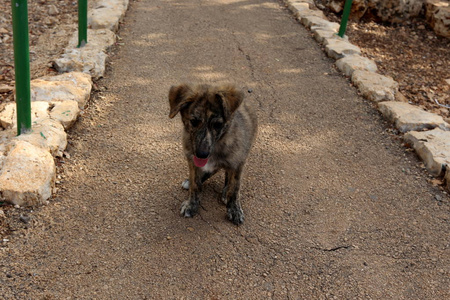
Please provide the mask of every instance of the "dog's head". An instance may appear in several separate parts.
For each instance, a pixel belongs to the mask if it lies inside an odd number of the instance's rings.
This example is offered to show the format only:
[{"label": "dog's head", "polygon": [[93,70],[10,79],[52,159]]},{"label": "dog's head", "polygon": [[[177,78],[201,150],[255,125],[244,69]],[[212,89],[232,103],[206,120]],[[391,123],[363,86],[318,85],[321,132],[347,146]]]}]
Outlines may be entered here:
[{"label": "dog's head", "polygon": [[226,133],[232,119],[234,113],[243,101],[244,94],[230,85],[215,87],[207,85],[201,85],[193,87],[189,85],[184,84],[177,86],[172,86],[169,92],[169,98],[170,110],[169,117],[174,118],[179,111],[186,131],[190,134],[190,139],[193,152],[195,165],[200,167],[205,165],[216,144]]}]

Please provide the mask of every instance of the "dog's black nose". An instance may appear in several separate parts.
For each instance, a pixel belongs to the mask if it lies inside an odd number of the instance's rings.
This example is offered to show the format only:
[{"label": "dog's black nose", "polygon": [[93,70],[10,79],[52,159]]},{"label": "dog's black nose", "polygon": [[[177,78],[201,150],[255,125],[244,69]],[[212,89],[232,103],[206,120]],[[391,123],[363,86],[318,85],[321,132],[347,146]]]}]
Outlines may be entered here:
[{"label": "dog's black nose", "polygon": [[200,149],[199,148],[196,152],[196,157],[199,158],[204,159],[208,158],[210,154],[209,151],[204,150]]}]

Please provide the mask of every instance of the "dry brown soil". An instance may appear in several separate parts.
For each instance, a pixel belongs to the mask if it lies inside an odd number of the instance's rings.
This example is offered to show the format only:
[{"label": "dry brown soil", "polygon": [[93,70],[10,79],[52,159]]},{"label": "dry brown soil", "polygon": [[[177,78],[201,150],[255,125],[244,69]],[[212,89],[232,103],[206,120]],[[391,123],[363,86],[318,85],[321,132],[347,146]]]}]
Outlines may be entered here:
[{"label": "dry brown soil", "polygon": [[[222,0],[143,0],[133,2],[120,31],[121,42],[112,55],[107,75],[99,83],[91,104],[69,135],[68,156],[59,162],[58,192],[48,205],[34,210],[4,206],[2,241],[0,245],[0,295],[8,299],[450,299],[450,215],[448,194],[429,182],[430,178],[414,154],[405,150],[370,103],[361,98],[335,68],[306,30],[277,2]],[[179,217],[179,207],[188,194],[180,186],[188,171],[181,149],[179,119],[168,119],[167,94],[170,86],[185,81],[219,82],[231,81],[244,91],[252,90],[245,99],[258,108],[259,135],[248,161],[241,193],[246,222],[238,228],[226,220],[225,207],[217,201],[222,182],[221,173],[206,184],[200,214],[191,219]]]},{"label": "dry brown soil", "polygon": [[[375,61],[381,74],[390,76],[399,83],[399,90],[405,97],[405,101],[420,106],[428,111],[442,115],[448,122],[450,119],[450,39],[438,36],[431,29],[423,18],[418,17],[402,24],[380,24],[373,21],[362,20],[358,23],[349,19],[347,34],[350,42],[361,47],[363,55]],[[340,18],[328,11],[327,16],[330,20],[340,23]]]}]

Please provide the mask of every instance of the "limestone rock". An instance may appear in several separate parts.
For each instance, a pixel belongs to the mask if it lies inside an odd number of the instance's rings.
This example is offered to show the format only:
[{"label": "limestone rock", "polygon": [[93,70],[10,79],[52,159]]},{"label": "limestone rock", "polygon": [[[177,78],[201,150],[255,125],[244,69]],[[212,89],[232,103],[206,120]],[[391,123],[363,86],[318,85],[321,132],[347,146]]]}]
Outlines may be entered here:
[{"label": "limestone rock", "polygon": [[329,1],[324,1],[327,8],[329,8],[332,12],[336,13],[340,13],[343,10],[345,1],[327,0]]},{"label": "limestone rock", "polygon": [[54,106],[50,113],[51,118],[56,120],[60,122],[67,131],[70,127],[74,124],[78,117],[80,112],[77,101],[68,100],[66,101],[54,102],[53,104]]},{"label": "limestone rock", "polygon": [[293,1],[288,1],[287,4],[288,7],[291,11],[295,17],[298,17],[298,13],[301,11],[308,10],[310,9],[310,5],[308,3]]},{"label": "limestone rock", "polygon": [[423,160],[425,165],[429,172],[436,176],[440,176],[443,172],[450,164],[450,131],[444,131],[438,128],[429,131],[421,132],[412,131],[405,134],[404,139],[412,145],[419,157]]},{"label": "limestone rock", "polygon": [[3,165],[6,158],[5,152],[1,151],[0,152],[0,171],[3,167]]},{"label": "limestone rock", "polygon": [[375,62],[365,57],[363,57],[359,55],[351,55],[342,58],[336,61],[336,66],[347,76],[351,76],[355,70],[364,70],[372,72],[376,72],[377,70],[377,66]]},{"label": "limestone rock", "polygon": [[324,29],[336,32],[338,32],[340,26],[341,25],[335,22],[331,22],[327,20],[318,20],[318,22],[316,23],[312,22],[310,28],[313,32],[319,29]]},{"label": "limestone rock", "polygon": [[335,31],[327,29],[317,29],[313,31],[315,40],[320,43],[324,43],[325,40],[328,39],[335,37],[337,33]]},{"label": "limestone rock", "polygon": [[[350,16],[351,19],[358,20],[364,18],[376,19],[385,22],[396,23],[405,21],[419,15],[423,6],[424,0],[353,0]],[[338,13],[342,11],[344,6],[345,0],[324,0],[324,5],[332,11]]]},{"label": "limestone rock", "polygon": [[[352,2],[351,11],[349,17],[350,19],[354,20],[358,20],[362,18],[368,9],[367,0],[353,0]],[[345,0],[326,0],[324,1],[323,1],[325,6],[335,13],[340,13],[343,11]]]},{"label": "limestone rock", "polygon": [[74,48],[65,52],[61,58],[55,60],[55,68],[60,72],[71,72],[76,71],[85,73],[90,74],[93,78],[98,79],[103,77],[105,71],[105,67],[107,55],[101,51],[93,51],[85,50],[81,48]]},{"label": "limestone rock", "polygon": [[318,11],[310,10],[308,11],[300,11],[298,14],[298,18],[303,25],[307,28],[309,28],[314,25],[322,23],[329,22],[325,17],[322,11]]},{"label": "limestone rock", "polygon": [[0,171],[0,191],[3,197],[6,201],[15,205],[26,206],[34,206],[42,204],[50,198],[55,179],[56,169],[53,157],[49,152],[25,141],[19,141],[13,143],[7,156],[4,160],[3,167]]},{"label": "limestone rock", "polygon": [[445,37],[450,38],[450,8],[449,1],[439,0],[427,0],[425,7],[425,13],[427,21],[431,27],[432,27],[436,34]]},{"label": "limestone rock", "polygon": [[92,85],[91,77],[87,74],[79,72],[72,72],[54,76],[44,77],[31,81],[31,101],[44,101],[51,102],[55,101],[72,100],[78,103],[79,108],[84,108],[85,105],[90,96]]},{"label": "limestone rock", "polygon": [[35,102],[31,102],[31,120],[34,124],[38,121],[36,120],[44,119],[48,118],[49,114],[49,103],[44,101],[33,101]]},{"label": "limestone rock", "polygon": [[404,102],[387,101],[378,103],[379,110],[387,119],[393,123],[398,130],[402,132],[415,131],[421,131],[425,129],[432,129],[437,127],[444,130],[449,128],[448,124],[443,119],[441,116],[431,113],[425,111],[420,108]]},{"label": "limestone rock", "polygon": [[78,48],[78,32],[74,33],[68,43],[67,49],[83,49],[86,51],[99,51],[106,52],[115,44],[116,40],[116,34],[112,31],[108,29],[88,29],[88,43],[84,47]]},{"label": "limestone rock", "polygon": [[13,124],[16,112],[16,104],[14,103],[7,103],[4,109],[0,113],[0,122],[1,126],[5,129],[10,128],[14,125]]},{"label": "limestone rock", "polygon": [[[0,114],[0,122],[3,128],[7,129],[8,128],[13,128],[17,127],[16,103],[12,102],[7,104],[4,109]],[[39,119],[43,119],[48,118],[49,114],[49,103],[44,101],[32,101],[31,104],[31,119],[32,125]]]},{"label": "limestone rock", "polygon": [[307,8],[312,10],[317,9],[315,4],[314,0],[285,0],[286,4],[290,10],[293,6],[299,5],[303,7],[305,5]]},{"label": "limestone rock", "polygon": [[2,84],[0,84],[0,93],[8,93],[14,90],[14,87],[8,85]]},{"label": "limestone rock", "polygon": [[53,156],[58,157],[62,157],[63,152],[67,146],[67,135],[61,123],[56,120],[48,119],[41,119],[33,124],[31,132],[17,136],[15,139],[27,142],[50,152]]},{"label": "limestone rock", "polygon": [[[15,137],[17,136],[17,131],[12,129],[7,129],[9,130],[0,130],[0,156],[2,155],[4,156],[9,148],[7,146],[10,141]],[[0,171],[1,169],[1,164],[0,166]]]},{"label": "limestone rock", "polygon": [[361,52],[360,48],[339,37],[340,36],[335,36],[331,38],[329,38],[324,40],[325,47],[325,51],[329,57],[336,59],[336,60],[350,55],[354,55],[356,54],[360,56]]},{"label": "limestone rock", "polygon": [[375,102],[388,101],[392,101],[395,99],[395,95],[398,91],[398,83],[390,77],[367,71],[361,70],[357,70],[353,72],[351,79],[352,81],[363,95],[365,97],[370,100]]},{"label": "limestone rock", "polygon": [[317,19],[317,21],[313,23],[311,23],[310,28],[310,30],[314,33],[314,37],[317,41],[321,43],[326,44],[328,39],[336,38],[348,42],[348,38],[345,34],[343,38],[342,38],[337,35],[337,34],[339,30],[340,24],[339,24],[335,22],[330,22],[326,20],[323,20]]},{"label": "limestone rock", "polygon": [[92,29],[108,29],[113,31],[117,31],[119,26],[119,22],[123,19],[128,6],[129,0],[100,0],[94,8],[90,12],[88,16],[88,23]]},{"label": "limestone rock", "polygon": [[69,45],[62,56],[54,61],[55,68],[60,72],[71,72],[75,71],[90,74],[95,79],[103,77],[107,56],[106,52],[115,42],[116,35],[112,31],[105,29],[90,29],[88,32],[88,43],[83,46],[84,47],[77,48],[78,38],[78,34],[76,31],[69,43]]}]

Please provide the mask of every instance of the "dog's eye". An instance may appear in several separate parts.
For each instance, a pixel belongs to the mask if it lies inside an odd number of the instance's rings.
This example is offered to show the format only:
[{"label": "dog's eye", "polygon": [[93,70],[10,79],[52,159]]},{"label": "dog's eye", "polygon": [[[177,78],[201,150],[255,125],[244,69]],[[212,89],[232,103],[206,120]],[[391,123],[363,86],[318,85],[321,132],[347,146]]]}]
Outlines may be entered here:
[{"label": "dog's eye", "polygon": [[191,119],[190,122],[193,127],[196,127],[200,125],[201,121],[198,119]]},{"label": "dog's eye", "polygon": [[216,122],[212,122],[212,127],[213,129],[218,131],[222,129],[223,125],[223,123],[219,121],[214,121]]}]

